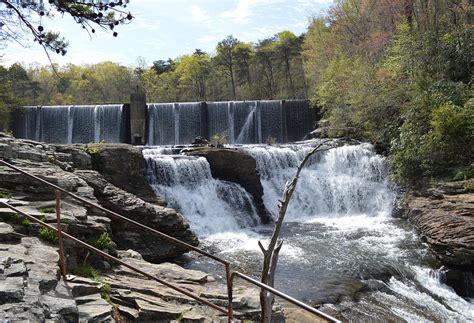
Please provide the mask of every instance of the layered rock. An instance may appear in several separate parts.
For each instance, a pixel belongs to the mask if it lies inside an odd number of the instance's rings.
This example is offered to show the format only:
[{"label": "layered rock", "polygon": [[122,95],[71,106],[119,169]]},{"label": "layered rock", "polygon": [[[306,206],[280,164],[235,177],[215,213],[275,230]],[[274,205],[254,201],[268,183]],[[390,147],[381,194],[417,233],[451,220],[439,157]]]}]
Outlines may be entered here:
[{"label": "layered rock", "polygon": [[474,194],[470,193],[467,188],[473,186],[473,180],[471,183],[467,182],[440,184],[436,187],[423,192],[413,192],[407,196],[405,208],[407,217],[420,231],[430,248],[439,259],[446,265],[470,268],[474,268]]},{"label": "layered rock", "polygon": [[474,196],[472,192],[474,180],[457,182],[439,183],[428,190],[412,192],[406,195],[401,207],[400,215],[407,218],[419,231],[429,248],[445,267],[441,270],[443,278],[447,284],[454,288],[459,295],[467,297],[474,296]]},{"label": "layered rock", "polygon": [[142,154],[142,149],[138,147],[124,144],[90,144],[83,147],[90,155],[92,159],[92,168],[102,174],[107,181],[124,190],[135,195],[144,200],[155,204],[166,205],[166,202],[161,198],[157,197],[146,180],[145,175],[146,162]]},{"label": "layered rock", "polygon": [[253,198],[263,223],[269,223],[270,217],[263,203],[263,188],[260,180],[260,176],[257,171],[255,159],[251,156],[235,149],[207,147],[198,147],[185,149],[181,152],[189,156],[197,156],[206,158],[210,166],[211,172],[213,177],[221,180],[233,182],[242,186]]},{"label": "layered rock", "polygon": [[[198,245],[198,241],[195,235],[190,231],[189,226],[181,215],[173,209],[149,203],[144,201],[132,194],[120,189],[106,181],[100,174],[95,171],[78,170],[73,173],[85,180],[94,190],[95,195],[101,205],[110,210],[138,222],[192,245]],[[149,233],[142,232],[135,227],[118,220],[115,220],[111,223],[114,234],[113,239],[121,248],[131,248],[138,251],[148,261],[156,262],[171,258],[178,254],[186,252],[186,249],[169,243]]]},{"label": "layered rock", "polygon": [[[86,279],[77,280],[73,277],[68,283],[58,279],[58,264],[59,256],[56,248],[43,242],[37,238],[25,237],[20,240],[8,243],[0,243],[0,321],[16,321],[43,322],[49,319],[64,322],[103,322],[112,321],[112,316],[113,307],[101,298],[99,287],[99,283]],[[0,238],[4,235],[0,231]]]}]

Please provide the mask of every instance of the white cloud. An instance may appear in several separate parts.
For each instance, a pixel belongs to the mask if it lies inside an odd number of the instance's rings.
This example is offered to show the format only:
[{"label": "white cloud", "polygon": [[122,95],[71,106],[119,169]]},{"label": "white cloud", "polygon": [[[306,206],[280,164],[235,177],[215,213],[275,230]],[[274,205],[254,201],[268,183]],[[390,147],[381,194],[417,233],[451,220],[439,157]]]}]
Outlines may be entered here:
[{"label": "white cloud", "polygon": [[191,6],[191,18],[194,23],[201,24],[210,24],[212,19],[211,18],[207,11],[196,5]]},{"label": "white cloud", "polygon": [[216,34],[212,35],[207,35],[200,37],[197,39],[199,43],[207,44],[211,43],[214,44],[221,40],[226,36],[224,35],[219,35]]}]

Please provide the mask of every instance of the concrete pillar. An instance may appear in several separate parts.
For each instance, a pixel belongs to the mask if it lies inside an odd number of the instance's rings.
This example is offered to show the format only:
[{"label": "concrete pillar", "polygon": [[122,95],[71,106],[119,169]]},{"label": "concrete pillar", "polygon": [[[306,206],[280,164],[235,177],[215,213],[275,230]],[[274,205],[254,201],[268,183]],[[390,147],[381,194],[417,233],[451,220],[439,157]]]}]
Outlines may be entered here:
[{"label": "concrete pillar", "polygon": [[130,134],[131,138],[130,142],[135,145],[145,145],[147,139],[146,128],[147,112],[146,97],[145,93],[143,89],[137,86],[137,88],[131,93],[130,98]]}]

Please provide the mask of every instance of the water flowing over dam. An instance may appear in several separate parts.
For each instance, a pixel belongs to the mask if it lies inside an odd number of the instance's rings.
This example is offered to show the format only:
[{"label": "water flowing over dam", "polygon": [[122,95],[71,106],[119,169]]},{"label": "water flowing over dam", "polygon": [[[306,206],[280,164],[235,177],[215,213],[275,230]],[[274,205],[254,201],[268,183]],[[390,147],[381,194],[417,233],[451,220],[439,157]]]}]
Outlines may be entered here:
[{"label": "water flowing over dam", "polygon": [[[109,143],[132,143],[135,136],[140,137],[141,144],[156,145],[174,145],[189,144],[198,136],[209,139],[217,135],[227,143],[240,144],[274,142],[283,143],[301,140],[313,129],[315,112],[305,100],[276,100],[274,101],[244,101],[165,103],[143,103],[143,108],[134,110],[136,105],[127,104],[123,105],[55,106],[43,106],[23,107],[14,114],[12,128],[16,137],[51,143],[87,143],[103,141]],[[137,118],[143,120],[143,124],[136,127],[132,126]],[[144,130],[142,134],[133,133],[140,128]]]},{"label": "water flowing over dam", "polygon": [[84,106],[42,106],[24,107],[21,112],[21,116],[16,116],[16,121],[13,128],[16,137],[21,138],[50,143],[58,143],[62,144],[73,143],[82,143],[99,142],[104,141],[110,143],[115,143],[126,142],[127,137],[124,108],[123,105],[86,105]]},{"label": "water flowing over dam", "polygon": [[[401,321],[416,322],[439,321],[468,321],[474,317],[473,305],[459,296],[449,287],[440,283],[437,271],[429,267],[433,260],[415,232],[405,221],[391,217],[395,193],[389,180],[389,173],[383,157],[377,155],[369,143],[339,147],[314,156],[303,171],[289,206],[281,237],[285,240],[276,275],[276,287],[310,304],[328,303],[350,321]],[[147,176],[156,193],[163,196],[188,219],[193,230],[200,236],[201,244],[232,262],[251,275],[259,275],[262,257],[257,240],[268,241],[272,226],[260,225],[250,195],[238,185],[212,178],[209,165],[205,158],[182,156],[177,148],[151,147],[143,151],[147,164]],[[274,217],[277,212],[277,205],[286,181],[293,176],[298,164],[314,143],[279,145],[240,145],[235,147],[255,158],[264,190],[264,204]],[[189,262],[189,268],[214,270],[213,264],[200,259]]]}]

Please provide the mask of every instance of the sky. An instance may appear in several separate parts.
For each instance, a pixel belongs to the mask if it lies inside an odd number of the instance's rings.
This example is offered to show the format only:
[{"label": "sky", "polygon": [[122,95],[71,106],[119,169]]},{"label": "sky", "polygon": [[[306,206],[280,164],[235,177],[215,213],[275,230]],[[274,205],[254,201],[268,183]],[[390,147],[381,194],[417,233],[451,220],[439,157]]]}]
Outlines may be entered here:
[{"label": "sky", "polygon": [[[305,32],[311,17],[323,14],[334,0],[131,0],[127,8],[135,17],[130,24],[119,26],[116,30],[119,34],[116,39],[110,32],[98,31],[90,36],[68,17],[57,16],[42,22],[45,27],[61,32],[69,41],[68,53],[64,57],[51,52],[52,61],[61,65],[70,63],[77,64],[91,64],[107,60],[113,61],[129,66],[138,65],[137,61],[140,56],[150,66],[153,61],[177,57],[184,54],[191,54],[197,48],[212,54],[218,42],[231,34],[241,41],[254,42],[273,35],[283,30],[289,30],[298,35]],[[3,54],[2,63],[9,66],[17,61],[27,65],[36,63],[49,64],[48,58],[38,43],[28,42],[29,37],[22,42],[28,47],[10,41],[0,53]]]}]

